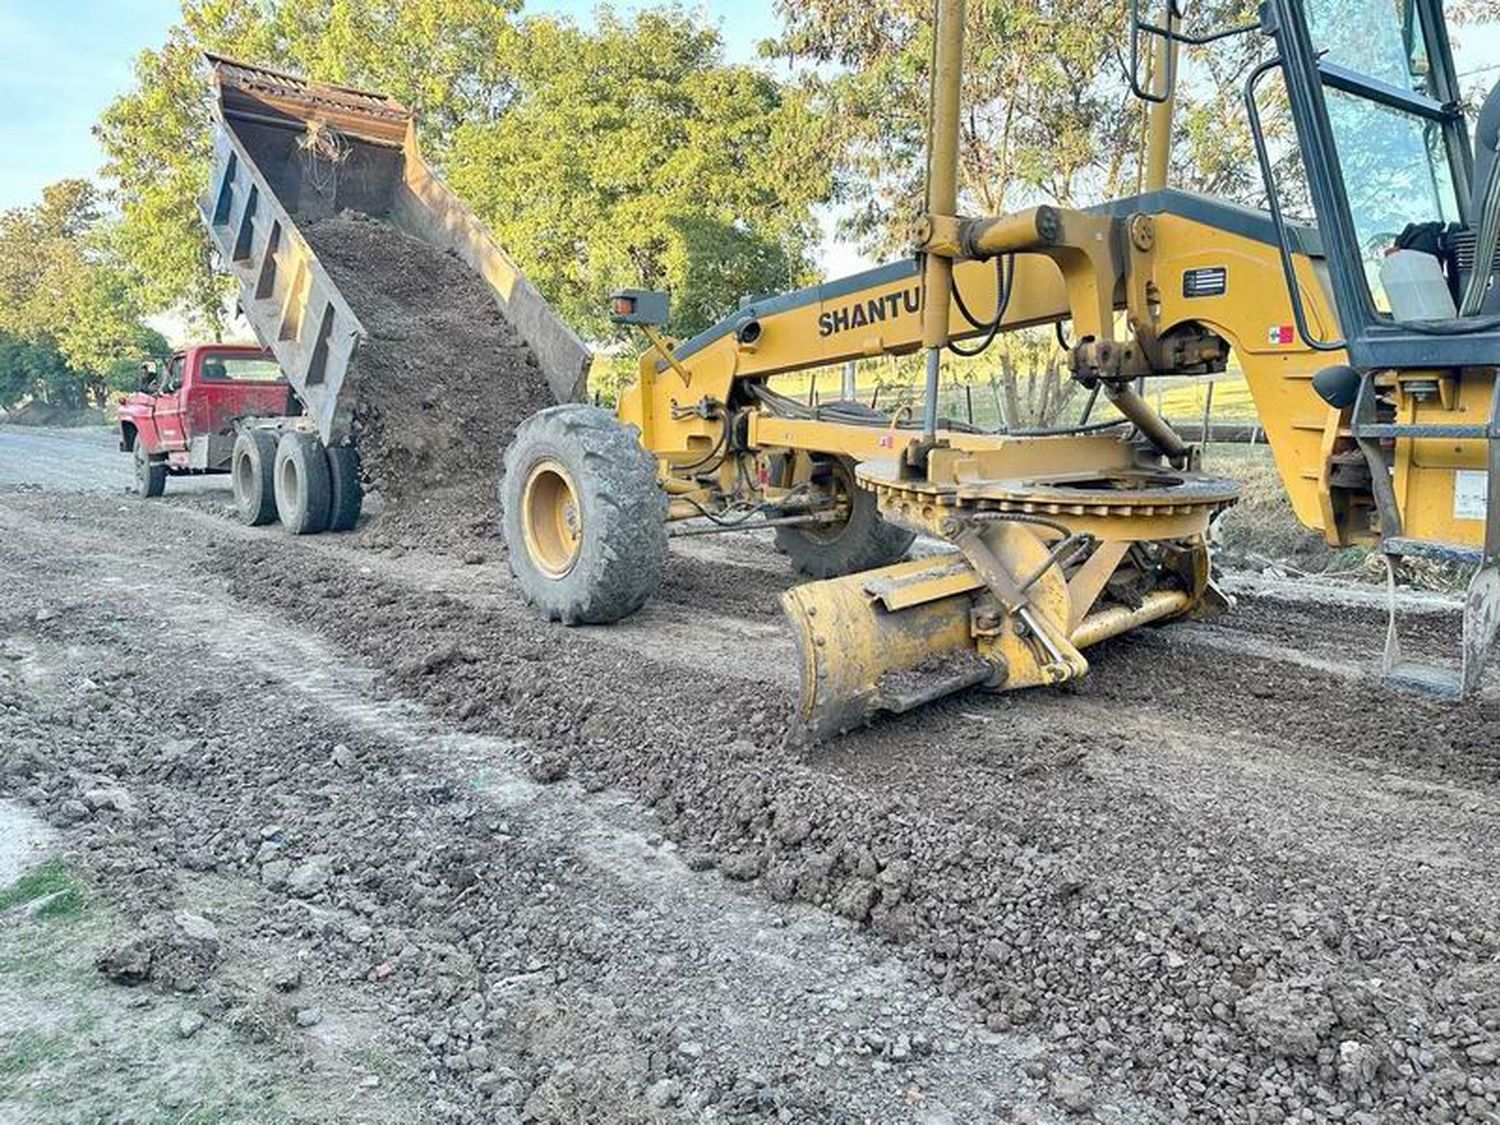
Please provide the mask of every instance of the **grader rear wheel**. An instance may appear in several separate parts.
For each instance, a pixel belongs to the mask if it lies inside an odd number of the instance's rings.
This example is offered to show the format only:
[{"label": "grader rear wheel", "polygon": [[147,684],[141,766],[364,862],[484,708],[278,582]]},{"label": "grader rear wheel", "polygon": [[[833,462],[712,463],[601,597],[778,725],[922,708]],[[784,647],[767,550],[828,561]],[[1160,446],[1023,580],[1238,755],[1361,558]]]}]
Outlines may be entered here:
[{"label": "grader rear wheel", "polygon": [[655,460],[640,446],[634,430],[620,423],[610,412],[591,406],[568,404],[544,409],[522,424],[506,453],[500,492],[503,530],[511,569],[527,599],[545,618],[571,624],[610,624],[634,613],[654,594],[660,583],[667,551],[666,524],[667,500],[657,481]]},{"label": "grader rear wheel", "polygon": [[856,484],[852,463],[842,458],[835,458],[816,464],[812,480],[827,488],[847,510],[848,516],[843,522],[804,528],[785,526],[775,530],[776,547],[787,555],[801,573],[820,579],[834,578],[892,564],[905,556],[915,538],[913,533],[888,522],[880,516],[874,494]]}]

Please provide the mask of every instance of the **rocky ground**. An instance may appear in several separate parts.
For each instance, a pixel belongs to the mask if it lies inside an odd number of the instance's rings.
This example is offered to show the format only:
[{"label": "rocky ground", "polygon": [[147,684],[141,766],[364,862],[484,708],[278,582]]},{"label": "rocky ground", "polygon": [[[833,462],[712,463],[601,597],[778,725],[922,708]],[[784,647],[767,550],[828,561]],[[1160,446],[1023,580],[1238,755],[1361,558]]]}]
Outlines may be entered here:
[{"label": "rocky ground", "polygon": [[[56,468],[92,456],[85,443],[9,457],[9,433],[0,440],[0,794],[46,826],[55,868],[28,893],[0,894],[0,971],[16,1001],[0,1019],[0,1118],[245,1120],[804,1121],[1228,1120],[1496,1121],[1500,1095],[1500,797],[1495,694],[1461,711],[1384,692],[1367,674],[1384,623],[1375,605],[1241,580],[1241,603],[1222,621],[1153,629],[1093,651],[1093,673],[1073,690],[960,697],[813,750],[787,737],[792,657],[774,601],[793,576],[763,544],[744,536],[679,541],[658,602],[621,626],[563,631],[530,618],[482,526],[449,548],[373,534],[295,540],[231,523],[211,493],[146,504]],[[79,1011],[117,1030],[104,1057],[56,1013]],[[1431,613],[1406,622],[1414,647],[1446,645],[1452,621]]]}]

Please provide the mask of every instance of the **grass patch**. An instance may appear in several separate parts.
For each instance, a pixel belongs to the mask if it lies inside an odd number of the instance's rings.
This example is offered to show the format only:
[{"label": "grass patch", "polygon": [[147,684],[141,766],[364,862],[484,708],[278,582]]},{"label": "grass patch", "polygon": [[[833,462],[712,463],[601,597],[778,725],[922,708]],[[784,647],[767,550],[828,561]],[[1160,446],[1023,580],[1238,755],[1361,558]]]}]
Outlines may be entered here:
[{"label": "grass patch", "polygon": [[11,1079],[31,1073],[57,1054],[60,1037],[22,1030],[11,1042],[0,1047],[0,1080]]},{"label": "grass patch", "polygon": [[54,859],[47,861],[23,875],[8,887],[0,888],[0,912],[51,897],[37,912],[38,918],[55,918],[75,915],[83,909],[86,901],[85,887],[62,861]]}]

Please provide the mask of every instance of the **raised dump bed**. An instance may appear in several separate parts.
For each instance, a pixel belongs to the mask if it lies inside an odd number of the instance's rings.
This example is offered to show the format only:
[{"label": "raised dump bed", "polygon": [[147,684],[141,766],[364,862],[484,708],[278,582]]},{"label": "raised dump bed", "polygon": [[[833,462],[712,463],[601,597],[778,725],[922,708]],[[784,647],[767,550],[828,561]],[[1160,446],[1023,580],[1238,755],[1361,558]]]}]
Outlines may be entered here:
[{"label": "raised dump bed", "polygon": [[273,352],[328,447],[348,440],[357,392],[357,351],[376,326],[363,324],[298,227],[350,210],[384,222],[440,251],[453,253],[487,284],[502,312],[533,353],[553,397],[562,402],[582,399],[590,351],[527,281],[481,223],[421,158],[412,111],[384,95],[308,82],[294,76],[209,55],[215,77],[215,130],[212,177],[200,208],[214,244],[239,283],[241,307],[260,341]]}]

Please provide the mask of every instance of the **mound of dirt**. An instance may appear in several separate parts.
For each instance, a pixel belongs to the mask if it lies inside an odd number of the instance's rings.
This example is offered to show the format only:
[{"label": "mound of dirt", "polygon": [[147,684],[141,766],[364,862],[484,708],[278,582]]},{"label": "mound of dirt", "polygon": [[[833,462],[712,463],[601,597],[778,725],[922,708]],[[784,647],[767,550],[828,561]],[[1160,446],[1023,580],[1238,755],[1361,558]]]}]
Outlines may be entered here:
[{"label": "mound of dirt", "polygon": [[357,382],[354,430],[359,446],[365,483],[384,501],[382,523],[405,538],[428,542],[481,531],[493,524],[494,497],[504,451],[519,421],[554,401],[533,352],[504,316],[485,282],[458,259],[367,215],[349,212],[306,224],[303,232],[367,331],[350,373]]}]

